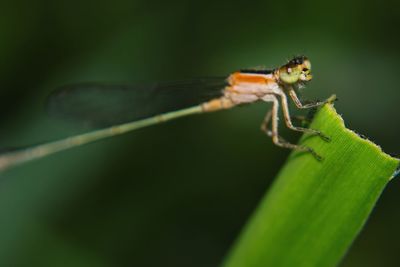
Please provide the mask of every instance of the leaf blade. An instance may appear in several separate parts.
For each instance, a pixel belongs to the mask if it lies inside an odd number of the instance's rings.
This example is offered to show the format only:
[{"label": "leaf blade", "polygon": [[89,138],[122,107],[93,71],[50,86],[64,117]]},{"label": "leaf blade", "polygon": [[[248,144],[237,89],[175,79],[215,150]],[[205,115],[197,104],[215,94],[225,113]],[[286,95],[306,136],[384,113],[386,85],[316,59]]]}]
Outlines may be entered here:
[{"label": "leaf blade", "polygon": [[383,152],[378,146],[360,137],[355,133],[345,128],[343,121],[331,105],[326,105],[318,113],[310,127],[320,130],[332,138],[330,143],[323,142],[319,138],[303,136],[301,142],[316,149],[318,153],[324,156],[323,162],[318,162],[309,155],[297,152],[292,153],[286,164],[279,174],[268,194],[264,197],[224,263],[224,267],[246,266],[250,267],[267,266],[336,266],[340,261],[362,228],[380,195],[399,164],[399,160],[391,157]]}]

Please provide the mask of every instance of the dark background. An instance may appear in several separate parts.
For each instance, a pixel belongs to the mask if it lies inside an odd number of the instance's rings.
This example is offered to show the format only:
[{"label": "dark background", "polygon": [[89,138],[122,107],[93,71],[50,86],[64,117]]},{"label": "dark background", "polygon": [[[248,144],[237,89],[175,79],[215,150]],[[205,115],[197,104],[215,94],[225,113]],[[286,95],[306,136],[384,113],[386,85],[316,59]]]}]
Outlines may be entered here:
[{"label": "dark background", "polygon": [[[58,139],[80,131],[70,125],[47,117],[42,106],[46,97],[57,85],[80,81],[146,81],[169,80],[211,75],[224,75],[236,69],[262,65],[273,67],[283,63],[294,54],[306,54],[313,63],[314,79],[305,92],[305,97],[323,99],[335,92],[341,100],[335,105],[345,119],[346,125],[381,145],[386,152],[400,153],[398,113],[400,65],[399,39],[399,5],[397,1],[202,1],[197,2],[181,1],[39,1],[17,0],[9,3],[2,1],[0,11],[0,147],[22,145]],[[60,153],[19,167],[2,174],[0,185],[0,266],[218,266],[233,241],[287,157],[289,151],[275,147],[258,129],[268,105],[261,103],[227,111],[184,118]],[[389,184],[365,228],[340,266],[399,266],[399,182],[395,180]],[[295,141],[299,136],[283,129],[283,136]]]}]

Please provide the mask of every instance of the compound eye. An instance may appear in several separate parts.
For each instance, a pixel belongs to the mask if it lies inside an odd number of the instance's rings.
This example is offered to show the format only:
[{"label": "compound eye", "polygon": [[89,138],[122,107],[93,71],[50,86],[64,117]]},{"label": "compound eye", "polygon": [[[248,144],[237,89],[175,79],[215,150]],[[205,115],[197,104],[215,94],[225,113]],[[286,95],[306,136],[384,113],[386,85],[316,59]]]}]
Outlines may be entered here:
[{"label": "compound eye", "polygon": [[279,74],[281,81],[287,84],[293,84],[297,82],[299,80],[301,73],[300,69],[294,68],[287,68],[283,67],[280,72]]},{"label": "compound eye", "polygon": [[306,72],[310,69],[306,68],[303,68],[302,71],[304,72]]}]

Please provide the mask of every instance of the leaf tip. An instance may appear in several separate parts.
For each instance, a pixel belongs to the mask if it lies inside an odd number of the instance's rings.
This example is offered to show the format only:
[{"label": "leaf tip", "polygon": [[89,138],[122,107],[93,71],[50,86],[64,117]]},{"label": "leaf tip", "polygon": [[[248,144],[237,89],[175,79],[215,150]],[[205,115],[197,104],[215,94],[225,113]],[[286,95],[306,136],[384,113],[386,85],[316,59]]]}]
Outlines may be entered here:
[{"label": "leaf tip", "polygon": [[396,170],[390,179],[392,179],[400,175],[400,158],[394,157],[387,153],[383,151],[382,147],[377,144],[369,139],[366,135],[358,133],[356,131],[349,129],[346,125],[342,116],[338,114],[334,106],[334,103],[337,99],[336,95],[332,95],[327,101],[327,103],[322,109],[329,114],[331,118],[335,118],[342,129],[342,130],[346,132],[353,137],[356,141],[366,145],[370,147],[377,152],[378,155],[385,161],[389,162],[398,166]]}]

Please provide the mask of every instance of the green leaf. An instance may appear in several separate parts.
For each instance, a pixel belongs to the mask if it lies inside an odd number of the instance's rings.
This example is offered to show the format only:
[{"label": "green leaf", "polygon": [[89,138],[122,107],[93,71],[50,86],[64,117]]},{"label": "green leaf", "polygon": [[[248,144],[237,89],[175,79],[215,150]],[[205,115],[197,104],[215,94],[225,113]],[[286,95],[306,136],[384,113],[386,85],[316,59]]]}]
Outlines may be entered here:
[{"label": "green leaf", "polygon": [[262,200],[258,207],[223,264],[224,267],[261,267],[272,266],[276,267],[287,266],[294,267],[309,266],[335,266],[339,263],[362,228],[384,188],[391,178],[399,163],[399,159],[395,159],[384,153],[378,146],[367,140],[362,138],[352,131],[345,128],[342,118],[338,115],[332,105],[325,105],[317,114],[310,127],[321,131],[332,138],[332,142],[325,142],[317,137],[303,136],[301,143],[315,149],[324,159],[320,162],[310,155],[305,153],[293,152],[276,179],[272,187]]}]

